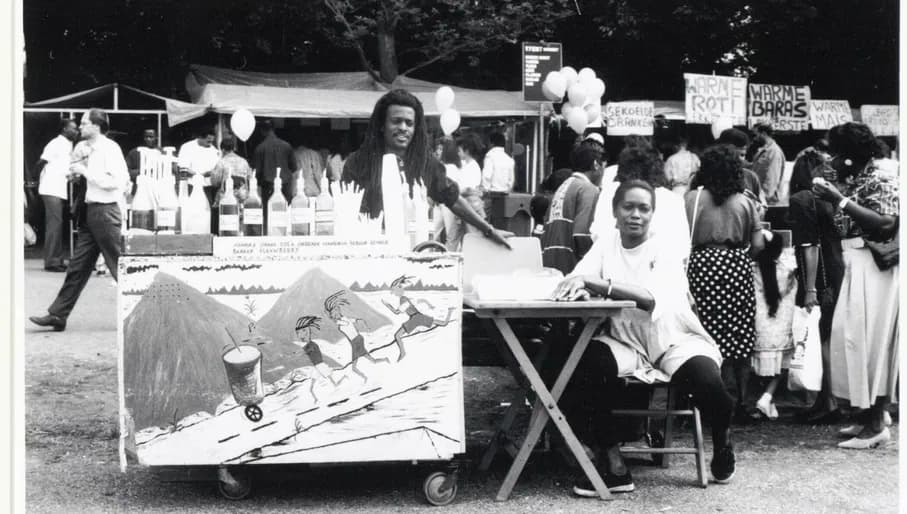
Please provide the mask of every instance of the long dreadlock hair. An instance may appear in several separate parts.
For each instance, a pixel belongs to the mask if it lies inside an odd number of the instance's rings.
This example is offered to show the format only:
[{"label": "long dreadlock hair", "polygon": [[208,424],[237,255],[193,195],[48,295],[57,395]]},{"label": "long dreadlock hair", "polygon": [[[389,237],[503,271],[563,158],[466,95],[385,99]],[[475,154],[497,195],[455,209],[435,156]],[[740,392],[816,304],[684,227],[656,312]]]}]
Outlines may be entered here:
[{"label": "long dreadlock hair", "polygon": [[349,305],[349,301],[344,297],[345,293],[345,290],[341,290],[327,297],[324,302],[324,308],[327,314],[329,315],[336,309],[342,306]]},{"label": "long dreadlock hair", "polygon": [[389,287],[393,288],[399,286],[405,286],[410,283],[414,277],[413,276],[401,275],[401,276],[393,280]]},{"label": "long dreadlock hair", "polygon": [[386,152],[383,132],[389,106],[394,105],[409,107],[415,111],[415,121],[413,135],[404,155],[404,170],[409,189],[409,194],[412,199],[414,185],[417,179],[421,180],[421,173],[426,170],[432,160],[430,143],[426,127],[423,107],[419,99],[404,89],[394,89],[382,96],[376,103],[368,125],[365,138],[359,149],[349,157],[344,167],[342,182],[352,182],[364,191],[360,212],[368,214],[370,218],[377,218],[383,209],[381,180],[383,156]]}]

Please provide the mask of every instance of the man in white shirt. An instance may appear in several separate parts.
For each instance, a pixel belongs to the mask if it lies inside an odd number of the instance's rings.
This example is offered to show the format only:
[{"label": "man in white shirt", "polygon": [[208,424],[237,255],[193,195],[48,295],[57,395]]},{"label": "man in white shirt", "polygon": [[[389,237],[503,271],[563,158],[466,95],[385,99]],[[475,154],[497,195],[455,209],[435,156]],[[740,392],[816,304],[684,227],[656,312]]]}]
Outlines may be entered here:
[{"label": "man in white shirt", "polygon": [[220,159],[220,153],[214,145],[215,135],[213,128],[207,126],[198,137],[183,144],[179,149],[177,165],[179,169],[181,178],[190,178],[191,175],[200,174],[204,177],[203,188],[210,204],[213,204],[216,193],[216,189],[211,184],[210,174]]},{"label": "man in white shirt", "polygon": [[510,193],[513,189],[515,164],[513,159],[505,152],[504,147],[506,141],[503,133],[495,132],[490,135],[491,149],[486,153],[482,170],[482,184],[485,191],[490,192]]},{"label": "man in white shirt", "polygon": [[79,132],[76,122],[68,117],[60,121],[60,133],[46,145],[36,166],[36,170],[40,173],[40,178],[38,191],[42,199],[45,211],[44,264],[44,270],[58,272],[67,271],[64,262],[63,237],[64,230],[63,208],[68,196],[68,180],[70,160],[73,144],[78,138]]},{"label": "man in white shirt", "polygon": [[106,112],[100,109],[90,109],[81,119],[80,129],[83,140],[78,143],[72,153],[69,171],[74,175],[86,178],[85,207],[85,223],[80,224],[73,255],[60,291],[45,316],[33,316],[28,319],[39,326],[51,327],[56,331],[65,331],[67,319],[92,273],[99,255],[103,255],[105,262],[113,277],[117,279],[117,263],[121,252],[120,243],[122,216],[120,205],[130,182],[127,166],[121,149],[116,143],[105,136],[110,126]]}]

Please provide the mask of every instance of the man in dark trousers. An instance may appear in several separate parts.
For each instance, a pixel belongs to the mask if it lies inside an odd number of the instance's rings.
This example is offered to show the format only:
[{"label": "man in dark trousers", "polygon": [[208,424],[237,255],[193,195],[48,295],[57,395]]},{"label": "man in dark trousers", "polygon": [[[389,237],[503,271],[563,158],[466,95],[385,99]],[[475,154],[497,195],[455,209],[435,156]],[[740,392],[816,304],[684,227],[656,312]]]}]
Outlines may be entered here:
[{"label": "man in dark trousers", "polygon": [[64,225],[63,208],[68,196],[68,180],[70,157],[73,147],[73,142],[78,139],[79,131],[76,122],[68,117],[60,121],[60,133],[44,147],[40,158],[35,168],[40,175],[38,191],[44,204],[45,212],[44,269],[48,271],[59,272],[65,271],[63,242],[64,238]]},{"label": "man in dark trousers", "polygon": [[255,148],[252,161],[252,166],[256,171],[256,178],[261,191],[262,202],[266,205],[274,189],[274,181],[279,167],[282,186],[282,192],[287,202],[291,201],[295,193],[295,173],[299,167],[292,146],[286,141],[278,137],[274,130],[273,124],[269,119],[259,123],[259,127],[264,138],[262,142]]},{"label": "man in dark trousers", "polygon": [[33,323],[59,331],[66,330],[67,319],[92,273],[99,255],[101,253],[113,277],[117,280],[117,262],[121,252],[120,241],[122,218],[121,205],[130,182],[127,166],[120,147],[105,135],[110,127],[106,112],[100,109],[91,109],[82,116],[80,127],[82,138],[73,151],[70,174],[85,177],[85,222],[80,224],[73,255],[63,284],[47,315],[28,317]]}]

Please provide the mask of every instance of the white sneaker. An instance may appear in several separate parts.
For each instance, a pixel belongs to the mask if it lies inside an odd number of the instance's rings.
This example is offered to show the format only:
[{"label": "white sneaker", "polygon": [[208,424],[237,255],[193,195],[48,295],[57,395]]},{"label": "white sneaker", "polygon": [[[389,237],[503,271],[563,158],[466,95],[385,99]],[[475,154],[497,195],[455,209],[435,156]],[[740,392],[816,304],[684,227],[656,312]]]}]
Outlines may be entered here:
[{"label": "white sneaker", "polygon": [[766,418],[773,419],[777,417],[777,411],[774,412],[775,416],[772,416],[772,410],[773,406],[772,401],[772,396],[767,393],[763,393],[763,394],[757,402],[755,406]]}]

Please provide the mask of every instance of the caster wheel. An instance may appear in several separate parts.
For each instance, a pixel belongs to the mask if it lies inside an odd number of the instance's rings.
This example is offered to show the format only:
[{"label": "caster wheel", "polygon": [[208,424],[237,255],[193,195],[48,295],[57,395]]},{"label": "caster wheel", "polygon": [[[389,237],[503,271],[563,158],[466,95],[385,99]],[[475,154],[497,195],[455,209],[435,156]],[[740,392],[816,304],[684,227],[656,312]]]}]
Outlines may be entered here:
[{"label": "caster wheel", "polygon": [[[647,441],[650,448],[664,448],[665,443],[663,434],[658,430],[647,435]],[[664,458],[664,454],[651,454],[652,461],[655,466],[661,466]]]},{"label": "caster wheel", "polygon": [[245,407],[245,415],[250,421],[257,422],[261,420],[263,416],[263,413],[259,406],[255,405],[250,405]]},{"label": "caster wheel", "polygon": [[448,480],[449,476],[447,473],[438,471],[428,475],[423,484],[423,493],[425,498],[431,505],[438,506],[444,506],[450,504],[454,499],[457,493],[457,486],[456,479]]},{"label": "caster wheel", "polygon": [[252,483],[250,478],[238,475],[233,475],[233,483],[218,481],[218,490],[223,497],[229,500],[236,501],[245,499],[250,496],[252,489]]}]

